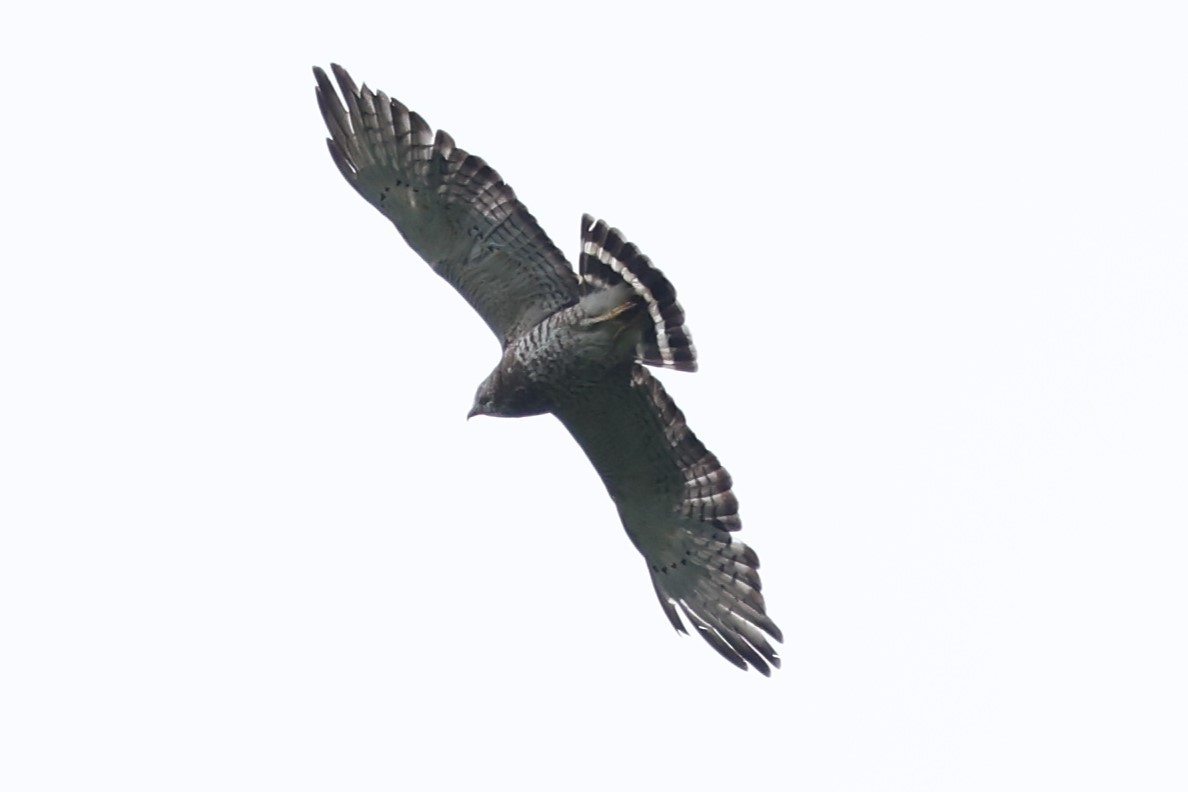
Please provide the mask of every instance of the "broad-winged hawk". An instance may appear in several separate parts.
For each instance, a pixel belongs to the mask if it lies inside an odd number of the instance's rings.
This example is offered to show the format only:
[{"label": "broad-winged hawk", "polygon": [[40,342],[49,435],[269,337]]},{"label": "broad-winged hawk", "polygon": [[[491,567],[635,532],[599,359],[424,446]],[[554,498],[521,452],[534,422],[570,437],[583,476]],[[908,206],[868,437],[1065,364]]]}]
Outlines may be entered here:
[{"label": "broad-winged hawk", "polygon": [[705,640],[734,665],[768,674],[780,659],[766,637],[781,641],[781,632],[766,614],[755,552],[730,535],[741,527],[730,475],[688,428],[683,415],[645,365],[694,371],[697,359],[672,285],[633,244],[603,222],[582,216],[579,269],[576,273],[507,184],[483,160],[460,149],[445,131],[433,132],[421,117],[381,92],[358,87],[344,69],[332,66],[339,93],[321,68],[315,68],[318,103],[329,132],[329,152],[347,182],[394,224],[409,245],[467,300],[494,332],[503,347],[502,359],[478,389],[471,415],[518,416],[552,413],[563,423],[591,460],[616,505],[629,538],[644,557],[659,601],[674,629],[685,633],[681,613]]}]

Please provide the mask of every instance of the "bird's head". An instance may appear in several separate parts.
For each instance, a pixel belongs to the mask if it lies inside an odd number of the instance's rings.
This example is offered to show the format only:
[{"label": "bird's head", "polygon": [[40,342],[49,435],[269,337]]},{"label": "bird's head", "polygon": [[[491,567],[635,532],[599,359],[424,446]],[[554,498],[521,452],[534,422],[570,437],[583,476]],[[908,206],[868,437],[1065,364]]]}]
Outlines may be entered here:
[{"label": "bird's head", "polygon": [[495,387],[492,382],[498,370],[495,371],[481,383],[476,392],[473,404],[467,416],[467,420],[478,415],[489,415],[494,414],[495,408],[495,400],[494,395]]},{"label": "bird's head", "polygon": [[476,392],[474,402],[467,418],[471,418],[477,415],[487,415],[497,417],[520,417],[541,414],[549,410],[546,399],[533,384],[522,370],[509,367],[501,362],[479,386]]}]

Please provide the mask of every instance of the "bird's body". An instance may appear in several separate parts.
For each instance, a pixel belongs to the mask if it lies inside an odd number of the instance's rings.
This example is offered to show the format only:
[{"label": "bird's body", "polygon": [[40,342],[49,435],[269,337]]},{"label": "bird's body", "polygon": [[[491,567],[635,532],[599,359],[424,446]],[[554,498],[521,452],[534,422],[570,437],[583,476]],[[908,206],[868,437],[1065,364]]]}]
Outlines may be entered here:
[{"label": "bird's body", "polygon": [[466,298],[501,341],[503,352],[498,364],[478,388],[471,414],[514,417],[554,413],[587,454],[615,503],[626,532],[647,563],[656,593],[673,627],[683,633],[682,614],[721,655],[740,667],[752,666],[766,674],[780,659],[765,636],[783,640],[777,627],[766,614],[754,552],[730,535],[741,527],[731,477],[686,425],[683,415],[645,365],[695,371],[696,357],[673,286],[638,249],[605,223],[582,217],[582,254],[576,274],[512,191],[484,161],[457,148],[445,132],[433,133],[421,118],[384,94],[357,87],[343,69],[334,67],[342,102],[326,74],[315,67],[319,105],[330,133],[329,151],[347,181],[394,224],[411,247]]},{"label": "bird's body", "polygon": [[584,393],[601,384],[611,371],[633,361],[647,318],[645,303],[622,285],[591,292],[576,303],[544,318],[535,327],[513,340],[505,349],[499,364],[478,390],[472,415],[483,414],[501,417],[520,417],[561,410],[578,400]]}]

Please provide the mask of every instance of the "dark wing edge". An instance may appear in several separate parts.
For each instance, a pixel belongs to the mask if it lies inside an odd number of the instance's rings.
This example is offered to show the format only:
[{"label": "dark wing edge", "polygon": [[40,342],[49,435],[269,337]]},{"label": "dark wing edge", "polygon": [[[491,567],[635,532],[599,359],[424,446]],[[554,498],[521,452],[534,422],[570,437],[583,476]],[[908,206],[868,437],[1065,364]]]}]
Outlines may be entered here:
[{"label": "dark wing edge", "polygon": [[505,345],[509,339],[580,297],[579,281],[569,263],[498,173],[478,157],[459,148],[445,131],[434,132],[420,116],[381,92],[357,86],[345,69],[331,64],[338,91],[322,68],[314,67],[318,105],[330,135],[327,141],[330,154],[342,175],[359,194],[393,222],[409,245],[464,296]]},{"label": "dark wing edge", "polygon": [[584,282],[597,287],[607,287],[625,283],[645,301],[651,320],[638,347],[636,357],[643,364],[691,372],[697,370],[696,351],[685,323],[685,313],[676,298],[675,287],[635,244],[628,242],[618,229],[585,213],[582,218],[579,273]]},{"label": "dark wing edge", "polygon": [[742,527],[730,475],[688,428],[683,414],[660,384],[642,365],[632,365],[627,381],[607,382],[597,396],[602,401],[556,411],[559,417],[586,452],[616,503],[627,533],[646,561],[657,597],[670,623],[678,632],[687,633],[682,617],[725,659],[744,670],[749,666],[768,676],[781,659],[767,638],[782,642],[782,633],[766,612],[756,552],[731,535]]}]

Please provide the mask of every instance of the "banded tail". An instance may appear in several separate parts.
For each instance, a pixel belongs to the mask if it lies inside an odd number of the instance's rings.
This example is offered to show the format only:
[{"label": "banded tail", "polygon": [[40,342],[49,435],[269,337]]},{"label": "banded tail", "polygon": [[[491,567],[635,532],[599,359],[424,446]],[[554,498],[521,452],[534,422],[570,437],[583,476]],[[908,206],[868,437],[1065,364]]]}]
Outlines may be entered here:
[{"label": "banded tail", "polygon": [[634,244],[627,242],[618,230],[585,213],[582,219],[582,243],[579,271],[582,282],[604,288],[624,283],[645,301],[651,321],[644,331],[643,337],[637,347],[636,356],[640,363],[685,371],[697,371],[696,352],[685,324],[685,313],[677,301],[674,287],[668,280]]}]

